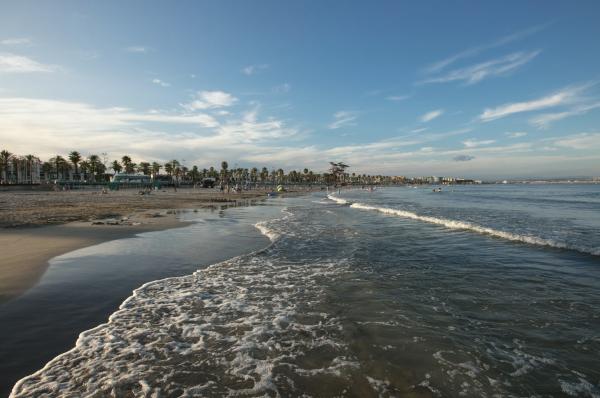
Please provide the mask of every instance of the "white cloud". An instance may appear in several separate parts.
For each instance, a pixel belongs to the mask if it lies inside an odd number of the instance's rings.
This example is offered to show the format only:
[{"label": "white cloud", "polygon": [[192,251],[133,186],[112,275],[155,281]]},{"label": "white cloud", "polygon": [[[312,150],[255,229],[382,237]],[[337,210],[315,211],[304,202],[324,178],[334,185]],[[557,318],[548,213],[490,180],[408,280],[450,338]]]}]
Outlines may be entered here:
[{"label": "white cloud", "polygon": [[422,132],[428,130],[428,128],[427,127],[423,127],[421,128],[417,128],[410,131],[410,133],[414,133],[414,134]]},{"label": "white cloud", "polygon": [[[34,153],[45,158],[75,148],[83,152],[122,152],[126,150],[144,157],[173,158],[172,153],[192,152],[181,157],[192,160],[193,156],[220,157],[227,153],[241,159],[253,153],[263,153],[265,144],[271,145],[278,140],[297,136],[301,131],[285,122],[272,117],[260,118],[257,108],[246,112],[240,117],[231,116],[227,121],[220,123],[211,116],[204,114],[175,114],[157,110],[138,112],[125,108],[99,108],[85,103],[23,98],[0,98],[0,140],[3,146],[16,153]],[[155,128],[168,129],[162,131]]]},{"label": "white cloud", "polygon": [[31,45],[32,41],[28,38],[6,38],[8,39],[4,39],[0,40],[0,45]]},{"label": "white cloud", "polygon": [[538,25],[501,38],[490,43],[465,50],[447,58],[432,64],[425,69],[425,73],[435,73],[439,72],[448,66],[454,63],[458,60],[474,56],[486,50],[502,46],[535,33],[545,28],[548,25]]},{"label": "white cloud", "polygon": [[232,106],[239,100],[229,93],[222,91],[201,91],[195,94],[195,99],[188,103],[181,105],[189,111],[209,109],[213,109]]},{"label": "white cloud", "polygon": [[465,141],[463,141],[463,145],[467,148],[474,148],[478,147],[492,144],[496,142],[495,140],[481,140],[469,139]]},{"label": "white cloud", "polygon": [[408,95],[390,95],[392,96],[387,96],[386,99],[392,101],[402,101],[407,99],[411,97]]},{"label": "white cloud", "polygon": [[428,78],[419,82],[420,84],[429,83],[444,83],[456,81],[464,81],[468,84],[474,84],[481,81],[486,78],[501,76],[509,73],[524,65],[534,59],[540,52],[540,50],[528,52],[517,52],[505,56],[481,63],[451,71],[444,75],[435,77]]},{"label": "white cloud", "polygon": [[152,84],[153,83],[162,87],[170,87],[171,85],[171,84],[156,78],[152,80]]},{"label": "white cloud", "polygon": [[523,137],[527,135],[527,132],[506,132],[505,135],[510,138],[518,138]]},{"label": "white cloud", "polygon": [[591,149],[593,150],[600,149],[600,133],[581,133],[579,134],[571,135],[560,139],[554,142],[554,145],[567,148],[581,150]]},{"label": "white cloud", "polygon": [[543,129],[548,128],[552,123],[563,119],[569,117],[581,115],[585,114],[590,111],[595,109],[600,108],[600,102],[594,103],[585,105],[577,106],[567,111],[560,112],[554,113],[548,113],[537,116],[531,119],[529,122],[538,128]]},{"label": "white cloud", "polygon": [[421,116],[420,119],[423,122],[428,122],[437,118],[443,114],[445,110],[441,109],[437,109],[429,112]]},{"label": "white cloud", "polygon": [[518,113],[534,111],[543,109],[572,103],[579,99],[579,93],[597,83],[585,83],[587,84],[576,86],[571,86],[558,91],[548,96],[530,101],[504,104],[495,108],[486,108],[483,113],[479,116],[479,120],[486,122],[494,120]]},{"label": "white cloud", "polygon": [[54,65],[49,65],[40,63],[28,57],[7,53],[0,53],[0,73],[24,73],[47,72],[53,72],[59,69]]},{"label": "white cloud", "polygon": [[248,76],[253,75],[259,72],[268,68],[270,66],[267,64],[259,64],[257,65],[250,65],[246,66],[242,69],[242,73]]},{"label": "white cloud", "polygon": [[146,53],[150,52],[151,48],[150,47],[142,46],[131,46],[126,48],[125,47],[125,51],[132,53]]},{"label": "white cloud", "polygon": [[276,86],[272,88],[273,93],[280,94],[289,92],[291,89],[291,85],[288,83],[283,83],[283,84]]},{"label": "white cloud", "polygon": [[353,112],[347,111],[338,111],[333,115],[334,121],[328,125],[328,129],[338,129],[344,127],[352,126],[356,125],[355,120],[357,119],[357,115]]}]

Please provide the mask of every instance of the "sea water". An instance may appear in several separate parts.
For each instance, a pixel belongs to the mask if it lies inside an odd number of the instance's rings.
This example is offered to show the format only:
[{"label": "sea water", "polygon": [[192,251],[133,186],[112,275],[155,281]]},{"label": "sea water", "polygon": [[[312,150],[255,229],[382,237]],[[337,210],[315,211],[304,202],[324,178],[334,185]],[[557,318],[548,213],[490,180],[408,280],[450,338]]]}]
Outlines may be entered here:
[{"label": "sea water", "polygon": [[43,369],[17,383],[13,390],[13,397],[54,395],[91,396],[405,396],[600,396],[600,185],[492,185],[442,188],[442,192],[433,192],[430,187],[393,187],[371,191],[351,190],[335,195],[320,194],[286,200],[278,218],[255,224],[272,241],[266,248],[197,270],[193,274],[153,281],[138,288],[105,323],[81,334],[73,349],[53,359]]}]

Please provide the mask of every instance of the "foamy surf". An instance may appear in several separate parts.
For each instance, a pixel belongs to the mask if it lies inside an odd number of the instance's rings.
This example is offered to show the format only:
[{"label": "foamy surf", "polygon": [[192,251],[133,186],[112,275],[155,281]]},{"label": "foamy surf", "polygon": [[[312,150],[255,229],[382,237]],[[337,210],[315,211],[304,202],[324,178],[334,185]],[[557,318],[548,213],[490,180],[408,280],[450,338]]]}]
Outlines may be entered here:
[{"label": "foamy surf", "polygon": [[[337,317],[316,309],[325,293],[322,282],[345,274],[344,261],[324,261],[299,265],[279,257],[276,246],[272,244],[269,248],[213,265],[187,276],[164,279],[147,283],[134,291],[110,317],[107,323],[81,333],[73,349],[56,357],[40,370],[16,383],[9,397],[54,396],[85,396],[92,395],[115,396],[280,396],[295,390],[296,386],[311,377],[334,378],[359,368],[359,363],[347,353],[347,344],[341,337],[341,326]],[[289,220],[290,212],[282,219],[258,223],[256,228],[276,243],[285,231],[282,220]],[[313,352],[319,352],[319,359],[308,366],[298,359]]]},{"label": "foamy surf", "polygon": [[329,199],[339,204],[340,204],[344,205],[349,203],[347,200],[340,198],[332,194],[328,194],[327,197]]},{"label": "foamy surf", "polygon": [[[590,248],[574,245],[559,241],[532,236],[516,234],[478,225],[468,222],[421,215],[408,211],[391,208],[372,206],[361,203],[352,203],[349,207],[362,210],[374,211],[386,214],[443,226],[450,229],[461,230],[465,230],[517,242],[560,249],[565,249],[578,251],[582,253],[600,256],[600,248]],[[332,197],[331,199],[341,204],[347,204],[348,202],[339,198]]]}]

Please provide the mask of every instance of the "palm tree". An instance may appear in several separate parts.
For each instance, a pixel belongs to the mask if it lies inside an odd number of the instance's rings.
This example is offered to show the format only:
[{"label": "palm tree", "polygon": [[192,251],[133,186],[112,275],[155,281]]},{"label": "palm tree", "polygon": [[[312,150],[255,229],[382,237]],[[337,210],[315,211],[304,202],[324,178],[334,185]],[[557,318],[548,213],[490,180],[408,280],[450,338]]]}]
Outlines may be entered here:
[{"label": "palm tree", "polygon": [[221,180],[225,182],[227,182],[228,170],[228,165],[227,161],[222,161],[221,164]]},{"label": "palm tree", "polygon": [[171,162],[168,162],[167,164],[166,162],[164,166],[165,170],[169,176],[173,176],[172,175],[174,169],[173,166]]},{"label": "palm tree", "polygon": [[79,174],[78,173],[78,163],[81,161],[82,157],[79,152],[75,151],[73,151],[69,153],[69,160],[73,163],[75,170],[75,175]]},{"label": "palm tree", "polygon": [[116,160],[114,160],[111,165],[111,167],[115,173],[120,173],[122,170],[123,169],[120,163]]},{"label": "palm tree", "polygon": [[125,169],[125,173],[133,173],[134,169],[134,164],[133,166],[132,160],[128,155],[124,155],[121,160],[122,160],[122,163]]},{"label": "palm tree", "polygon": [[0,153],[0,160],[2,167],[2,180],[6,182],[8,182],[8,168],[9,160],[12,156],[12,153],[11,153],[6,150],[2,150]]},{"label": "palm tree", "polygon": [[34,181],[33,174],[33,164],[35,160],[40,161],[34,155],[30,154],[25,156],[26,164],[26,175],[27,181],[29,184],[33,184],[33,179]]},{"label": "palm tree", "polygon": [[152,170],[152,174],[154,175],[158,175],[162,167],[163,166],[156,162],[153,162],[151,166]]},{"label": "palm tree", "polygon": [[140,171],[145,175],[150,175],[151,165],[150,163],[146,162],[140,162],[139,166],[138,167],[138,171]]},{"label": "palm tree", "polygon": [[90,170],[91,176],[92,181],[95,182],[95,178],[97,174],[101,174],[104,172],[102,163],[99,156],[94,154],[88,157],[88,162],[90,166]]},{"label": "palm tree", "polygon": [[53,166],[50,162],[44,162],[42,165],[42,172],[44,173],[45,181],[47,182],[49,181],[51,172],[52,172]]}]

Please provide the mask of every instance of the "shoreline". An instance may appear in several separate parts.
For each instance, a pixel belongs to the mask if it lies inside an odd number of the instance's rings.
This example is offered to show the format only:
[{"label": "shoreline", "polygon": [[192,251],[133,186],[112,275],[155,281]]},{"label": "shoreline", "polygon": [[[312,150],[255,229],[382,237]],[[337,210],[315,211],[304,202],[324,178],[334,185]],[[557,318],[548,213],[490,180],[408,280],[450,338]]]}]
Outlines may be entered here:
[{"label": "shoreline", "polygon": [[4,303],[20,296],[36,286],[47,270],[51,259],[69,252],[108,241],[132,237],[140,233],[185,227],[190,223],[178,219],[176,214],[163,212],[156,216],[157,212],[136,212],[127,219],[132,224],[114,225],[95,225],[91,222],[79,221],[58,225],[4,229],[0,229],[0,246],[5,247],[4,256],[0,269],[0,304]]},{"label": "shoreline", "polygon": [[[132,237],[140,233],[186,227],[189,223],[178,219],[176,210],[207,209],[224,206],[252,205],[252,202],[266,200],[266,192],[257,191],[223,194],[212,191],[181,190],[177,192],[158,192],[145,197],[133,191],[123,191],[102,195],[95,192],[63,192],[34,194],[21,192],[0,196],[0,247],[4,247],[3,260],[0,264],[0,305],[18,297],[35,287],[47,270],[51,258],[76,250],[109,241]],[[289,191],[281,197],[306,194],[314,191]]]}]

